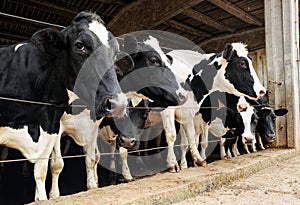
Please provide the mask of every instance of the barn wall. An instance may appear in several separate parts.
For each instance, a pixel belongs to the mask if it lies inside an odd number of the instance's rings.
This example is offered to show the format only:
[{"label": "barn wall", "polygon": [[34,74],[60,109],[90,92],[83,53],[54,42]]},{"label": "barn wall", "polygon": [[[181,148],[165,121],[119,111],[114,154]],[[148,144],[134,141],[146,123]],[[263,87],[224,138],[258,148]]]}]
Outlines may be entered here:
[{"label": "barn wall", "polygon": [[[265,49],[261,49],[254,51],[253,51],[248,54],[252,57],[253,63],[253,65],[258,75],[258,76],[265,88],[267,88],[269,93],[269,97],[271,101],[271,105],[276,109],[280,108],[279,107],[274,105],[274,101],[275,97],[274,94],[274,90],[279,90],[283,92],[285,92],[283,74],[279,80],[277,81],[274,80],[274,75],[269,73],[275,72],[272,68],[268,69],[267,62],[266,49],[264,48]],[[286,121],[285,117],[278,117],[277,120],[277,126],[276,124],[277,132],[277,137],[276,141],[275,146],[287,146],[287,137],[286,130],[283,128],[286,127]]]},{"label": "barn wall", "polygon": [[[289,1],[291,0],[265,0],[265,22],[266,44],[266,59],[268,82],[269,82],[267,88],[271,92],[270,99],[271,102],[276,108],[285,107],[290,111],[285,117],[280,117],[276,122],[276,127],[279,137],[276,143],[279,146],[285,146],[295,148],[299,151],[300,146],[299,111],[299,62],[296,60],[299,59],[299,31],[298,0]],[[276,83],[281,82],[281,81],[285,83],[281,86]]]}]

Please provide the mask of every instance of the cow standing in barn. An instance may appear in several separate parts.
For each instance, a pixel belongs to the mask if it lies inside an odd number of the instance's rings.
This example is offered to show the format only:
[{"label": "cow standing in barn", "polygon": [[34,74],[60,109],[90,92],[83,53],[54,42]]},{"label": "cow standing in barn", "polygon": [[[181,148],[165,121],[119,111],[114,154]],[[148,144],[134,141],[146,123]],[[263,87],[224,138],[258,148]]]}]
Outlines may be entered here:
[{"label": "cow standing in barn", "polygon": [[[91,117],[96,120],[108,115],[123,115],[126,99],[119,86],[113,66],[113,57],[117,51],[116,41],[108,43],[111,33],[106,32],[106,36],[101,33],[105,28],[100,17],[94,13],[81,12],[74,19],[71,25],[60,31],[45,29],[37,32],[28,40],[22,43],[6,47],[0,49],[0,56],[1,60],[0,67],[1,72],[0,85],[0,105],[0,144],[20,150],[24,157],[34,164],[34,175],[36,183],[35,200],[47,200],[45,182],[48,165],[48,159],[54,146],[59,146],[59,140],[60,119],[68,104],[68,99],[67,89],[73,90],[91,111]],[[54,173],[62,168],[58,158],[51,163],[51,168]],[[59,194],[59,190],[52,190],[55,197]]]},{"label": "cow standing in barn", "polygon": [[[248,56],[248,52],[245,45],[241,43],[230,43],[232,44],[227,44],[222,52],[213,54],[202,54],[190,51],[178,50],[171,51],[169,54],[173,59],[171,67],[176,76],[181,76],[180,83],[182,83],[185,88],[191,90],[194,96],[186,102],[190,102],[197,107],[194,111],[191,109],[184,109],[184,105],[180,107],[168,109],[162,112],[162,118],[169,148],[167,162],[170,172],[179,171],[179,167],[175,156],[173,148],[176,137],[176,131],[174,123],[175,119],[183,125],[183,128],[186,133],[187,140],[191,146],[191,151],[193,159],[198,165],[205,165],[205,156],[200,156],[200,155],[197,149],[196,140],[200,133],[196,133],[194,127],[194,115],[199,110],[202,103],[206,96],[213,92],[218,90],[239,96],[246,96],[252,99],[257,99],[261,97],[266,93],[265,89],[261,84],[253,67],[251,59]],[[203,132],[208,133],[208,126],[204,124],[203,126]],[[208,146],[207,143],[201,143],[201,147],[204,149]],[[187,119],[187,121],[183,123],[183,119]]]},{"label": "cow standing in barn", "polygon": [[[146,117],[142,117],[148,114],[149,106],[160,106],[165,107],[171,105],[176,105],[181,104],[185,99],[185,90],[180,87],[177,83],[174,75],[169,68],[164,65],[160,53],[146,43],[147,42],[138,44],[136,38],[128,34],[124,38],[124,51],[130,55],[123,55],[123,58],[117,60],[116,65],[117,74],[123,91],[126,92],[131,108],[127,111],[127,115],[121,118],[105,118],[103,122],[97,121],[92,121],[89,117],[89,111],[83,108],[78,114],[78,108],[73,109],[74,113],[69,112],[64,114],[61,121],[61,133],[71,136],[78,145],[83,146],[83,150],[86,155],[87,187],[89,189],[96,188],[98,183],[97,168],[97,164],[100,159],[100,154],[97,145],[98,126],[100,125],[100,135],[107,141],[116,142],[121,151],[124,164],[122,168],[122,172],[126,181],[133,180],[132,176],[125,170],[129,170],[126,160],[127,150],[121,147],[132,149],[137,146],[143,127]],[[53,175],[53,187],[58,187],[58,181],[59,173]],[[156,78],[147,80],[148,74],[156,75]],[[76,96],[72,95],[71,102],[75,102]],[[142,99],[151,99],[151,103]],[[132,109],[136,106],[140,108],[136,110]],[[155,87],[159,82],[159,86]]]}]

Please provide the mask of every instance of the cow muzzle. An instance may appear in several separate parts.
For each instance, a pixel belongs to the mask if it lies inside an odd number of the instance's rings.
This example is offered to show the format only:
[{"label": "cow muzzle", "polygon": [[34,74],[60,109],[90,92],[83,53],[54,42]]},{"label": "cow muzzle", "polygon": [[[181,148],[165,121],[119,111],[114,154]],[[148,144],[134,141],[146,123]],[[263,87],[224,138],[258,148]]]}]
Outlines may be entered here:
[{"label": "cow muzzle", "polygon": [[252,144],[256,142],[253,140],[255,140],[254,136],[242,136],[242,140],[243,144]]},{"label": "cow muzzle", "polygon": [[136,138],[132,137],[128,137],[120,135],[119,137],[118,135],[118,143],[119,147],[121,147],[131,150],[136,150],[138,146],[138,142]]},{"label": "cow muzzle", "polygon": [[271,144],[274,143],[276,136],[275,134],[267,134],[266,139],[267,137],[267,142]]}]

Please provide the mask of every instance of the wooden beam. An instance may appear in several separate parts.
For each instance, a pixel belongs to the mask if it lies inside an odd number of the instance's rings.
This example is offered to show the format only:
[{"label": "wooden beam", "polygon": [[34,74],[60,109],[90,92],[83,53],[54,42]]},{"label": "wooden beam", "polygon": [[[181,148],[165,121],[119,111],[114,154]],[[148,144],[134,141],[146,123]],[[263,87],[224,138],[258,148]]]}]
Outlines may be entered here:
[{"label": "wooden beam", "polygon": [[203,23],[220,30],[223,31],[228,31],[232,33],[235,32],[235,29],[231,28],[224,24],[217,21],[210,17],[203,14],[192,9],[188,9],[182,12],[184,13],[181,13],[187,16],[187,17],[192,18],[198,21]]},{"label": "wooden beam", "polygon": [[222,9],[238,18],[247,23],[255,25],[262,26],[263,24],[263,22],[262,22],[253,16],[242,9],[238,7],[226,0],[207,0],[210,2],[214,4]]},{"label": "wooden beam", "polygon": [[46,11],[69,17],[71,18],[75,16],[79,11],[75,9],[72,9],[57,5],[58,4],[50,3],[52,1],[48,1],[38,0],[40,1],[32,0],[10,0],[11,2],[15,2],[23,5],[33,7]]},{"label": "wooden beam", "polygon": [[191,7],[196,5],[205,0],[174,0],[170,1],[162,0],[136,0],[126,6],[109,22],[107,26],[109,30],[117,36],[130,32],[146,29],[150,29],[166,21],[179,14],[183,11]]},{"label": "wooden beam", "polygon": [[198,43],[198,46],[206,52],[217,52],[221,51],[226,43],[237,42],[242,42],[247,44],[248,46],[248,50],[251,51],[255,50],[255,49],[264,47],[264,39],[265,41],[264,34],[264,27],[258,27],[260,28],[256,28],[248,30],[247,30],[237,33],[218,36],[215,37],[210,39],[204,40],[202,42]]},{"label": "wooden beam", "polygon": [[173,20],[170,20],[164,24],[172,27],[173,27],[173,28],[181,30],[188,33],[192,34],[196,36],[207,37],[211,37],[212,35],[208,33],[201,31],[190,26],[178,22]]},{"label": "wooden beam", "polygon": [[13,41],[22,41],[27,39],[31,37],[25,37],[21,35],[9,33],[7,32],[0,31],[0,35],[1,39],[3,39]]}]

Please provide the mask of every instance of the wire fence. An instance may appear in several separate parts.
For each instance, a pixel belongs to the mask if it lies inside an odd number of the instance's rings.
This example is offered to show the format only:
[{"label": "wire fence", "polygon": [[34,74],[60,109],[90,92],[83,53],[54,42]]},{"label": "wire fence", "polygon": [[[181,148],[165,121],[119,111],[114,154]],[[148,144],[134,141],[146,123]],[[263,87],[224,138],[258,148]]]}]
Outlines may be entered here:
[{"label": "wire fence", "polygon": [[[18,162],[31,161],[42,160],[61,159],[69,159],[76,158],[89,157],[93,157],[90,155],[86,154],[82,154],[80,155],[73,155],[69,156],[53,157],[38,158],[22,159],[18,159],[4,160],[0,160],[0,163],[7,163]],[[130,154],[145,152],[147,152],[157,150],[166,149],[170,147],[168,146],[163,146],[159,147],[149,148],[145,149],[128,151],[127,153]],[[174,145],[171,147],[179,147],[195,145],[199,145],[205,143],[203,142],[198,142],[200,143],[182,144]],[[106,152],[104,153],[99,153],[99,156],[120,155],[120,153],[118,152]],[[208,143],[216,143],[221,141],[218,139],[216,140],[210,140],[206,142]],[[228,139],[237,139],[235,138],[225,138]]]}]

